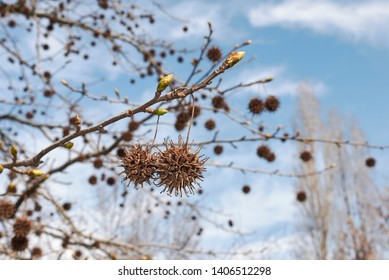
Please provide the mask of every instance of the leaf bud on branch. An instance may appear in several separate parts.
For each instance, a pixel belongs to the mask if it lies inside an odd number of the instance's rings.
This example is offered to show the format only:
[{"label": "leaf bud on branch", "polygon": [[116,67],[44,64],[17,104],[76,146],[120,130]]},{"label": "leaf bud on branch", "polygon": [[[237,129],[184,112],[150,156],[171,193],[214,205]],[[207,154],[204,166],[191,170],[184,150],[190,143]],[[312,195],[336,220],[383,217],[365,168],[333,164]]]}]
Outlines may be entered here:
[{"label": "leaf bud on branch", "polygon": [[38,169],[31,169],[27,171],[27,175],[31,177],[38,177],[44,174],[44,172]]},{"label": "leaf bud on branch", "polygon": [[11,156],[15,159],[16,159],[18,151],[16,146],[15,145],[11,147],[10,152]]},{"label": "leaf bud on branch", "polygon": [[168,111],[168,110],[160,108],[156,109],[153,111],[153,114],[160,116],[164,115],[169,112]]},{"label": "leaf bud on branch", "polygon": [[74,144],[73,142],[68,142],[64,144],[63,147],[70,150],[71,149],[73,149],[71,148],[75,145]]},{"label": "leaf bud on branch", "polygon": [[238,52],[234,52],[230,53],[230,54],[223,63],[221,67],[222,68],[225,70],[230,68],[234,66],[236,64],[242,59],[245,54],[245,52],[244,51],[240,51]]},{"label": "leaf bud on branch", "polygon": [[161,78],[161,79],[158,84],[156,92],[156,97],[159,97],[162,92],[167,88],[172,81],[173,79],[173,74],[169,74]]}]

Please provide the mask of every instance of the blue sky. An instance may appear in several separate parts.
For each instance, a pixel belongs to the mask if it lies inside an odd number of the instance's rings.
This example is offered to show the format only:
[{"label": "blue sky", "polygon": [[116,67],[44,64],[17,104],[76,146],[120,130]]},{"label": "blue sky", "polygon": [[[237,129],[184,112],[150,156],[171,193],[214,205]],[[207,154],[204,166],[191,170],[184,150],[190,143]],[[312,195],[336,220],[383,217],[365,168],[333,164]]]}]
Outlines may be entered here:
[{"label": "blue sky", "polygon": [[[347,115],[351,115],[357,119],[366,133],[374,138],[369,140],[378,144],[385,144],[385,133],[380,133],[388,128],[386,122],[376,117],[386,115],[386,106],[389,102],[387,75],[389,68],[389,47],[388,32],[385,27],[389,20],[389,3],[385,1],[318,1],[292,0],[288,1],[213,1],[209,3],[202,1],[176,1],[160,2],[170,13],[187,22],[180,24],[167,18],[159,29],[170,29],[166,34],[167,39],[176,40],[176,44],[191,49],[193,42],[197,42],[196,48],[201,42],[201,37],[207,33],[207,21],[211,21],[215,29],[214,43],[227,50],[232,46],[249,38],[254,42],[245,49],[248,57],[257,57],[254,61],[238,70],[243,71],[248,69],[252,73],[263,71],[272,68],[282,69],[282,75],[274,77],[275,81],[269,88],[270,92],[274,87],[274,94],[292,96],[297,94],[293,87],[303,81],[308,81],[316,85],[323,106],[329,108],[333,107]],[[182,26],[189,26],[189,33],[181,32]],[[294,106],[284,106],[285,111]]]}]

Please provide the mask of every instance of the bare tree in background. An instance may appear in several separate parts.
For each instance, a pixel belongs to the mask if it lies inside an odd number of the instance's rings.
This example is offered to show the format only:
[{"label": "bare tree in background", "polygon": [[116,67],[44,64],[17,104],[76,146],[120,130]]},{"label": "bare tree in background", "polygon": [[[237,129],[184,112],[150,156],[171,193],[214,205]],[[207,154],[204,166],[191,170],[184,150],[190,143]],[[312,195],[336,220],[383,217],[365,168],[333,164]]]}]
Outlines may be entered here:
[{"label": "bare tree in background", "polygon": [[[300,144],[300,155],[301,163],[297,169],[302,172],[309,172],[323,165],[334,164],[335,168],[319,176],[299,178],[297,185],[297,201],[301,203],[301,209],[303,216],[299,232],[303,238],[299,244],[297,251],[298,256],[305,259],[384,259],[388,244],[388,225],[387,190],[378,186],[371,175],[374,171],[375,159],[367,156],[365,148],[307,141]],[[301,135],[324,139],[332,138],[337,139],[353,139],[362,143],[366,142],[362,133],[355,122],[343,119],[335,112],[323,115],[318,101],[311,89],[305,85],[301,89],[298,123]]]}]

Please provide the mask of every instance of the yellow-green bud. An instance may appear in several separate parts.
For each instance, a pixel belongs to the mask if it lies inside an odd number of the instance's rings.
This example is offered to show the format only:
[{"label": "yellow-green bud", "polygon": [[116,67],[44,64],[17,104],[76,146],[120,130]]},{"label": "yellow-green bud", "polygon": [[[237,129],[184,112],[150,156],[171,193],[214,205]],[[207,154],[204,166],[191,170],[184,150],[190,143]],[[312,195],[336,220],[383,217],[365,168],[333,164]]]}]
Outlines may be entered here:
[{"label": "yellow-green bud", "polygon": [[31,169],[27,171],[27,175],[29,175],[31,177],[38,177],[44,174],[44,172],[38,169]]},{"label": "yellow-green bud", "polygon": [[161,78],[158,84],[157,88],[157,92],[161,93],[162,92],[165,90],[172,81],[173,79],[173,74],[168,74],[170,75],[167,75]]},{"label": "yellow-green bud", "polygon": [[11,147],[10,152],[13,158],[14,156],[14,159],[17,155],[18,151],[16,146],[15,145]]},{"label": "yellow-green bud", "polygon": [[245,54],[245,52],[244,51],[240,51],[238,52],[232,52],[226,59],[223,64],[226,68],[227,69],[232,67],[242,59]]},{"label": "yellow-green bud", "polygon": [[16,186],[14,182],[10,182],[7,188],[7,192],[11,192],[12,193],[16,192]]},{"label": "yellow-green bud", "polygon": [[2,173],[4,169],[2,165],[0,165],[0,175]]},{"label": "yellow-green bud", "polygon": [[71,150],[74,145],[74,143],[72,142],[68,142],[64,144],[63,147],[65,147],[65,148],[70,150],[70,148]]},{"label": "yellow-green bud", "polygon": [[154,109],[153,114],[160,116],[164,115],[164,114],[168,113],[168,110],[160,108],[155,110]]}]

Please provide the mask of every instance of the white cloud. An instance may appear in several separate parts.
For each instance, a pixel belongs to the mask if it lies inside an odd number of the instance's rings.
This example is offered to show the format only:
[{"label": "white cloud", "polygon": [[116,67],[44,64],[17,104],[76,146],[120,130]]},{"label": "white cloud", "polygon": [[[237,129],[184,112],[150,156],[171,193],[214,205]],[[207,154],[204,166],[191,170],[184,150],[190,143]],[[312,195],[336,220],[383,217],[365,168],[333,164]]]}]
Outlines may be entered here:
[{"label": "white cloud", "polygon": [[321,34],[337,35],[351,40],[367,42],[374,45],[384,45],[389,46],[389,41],[388,39],[389,31],[386,27],[389,23],[389,1],[356,1],[352,2],[319,0],[321,1],[295,0],[290,1],[274,2],[268,2],[257,6],[249,12],[248,16],[251,24],[257,27],[278,26],[293,28],[307,28]]}]

